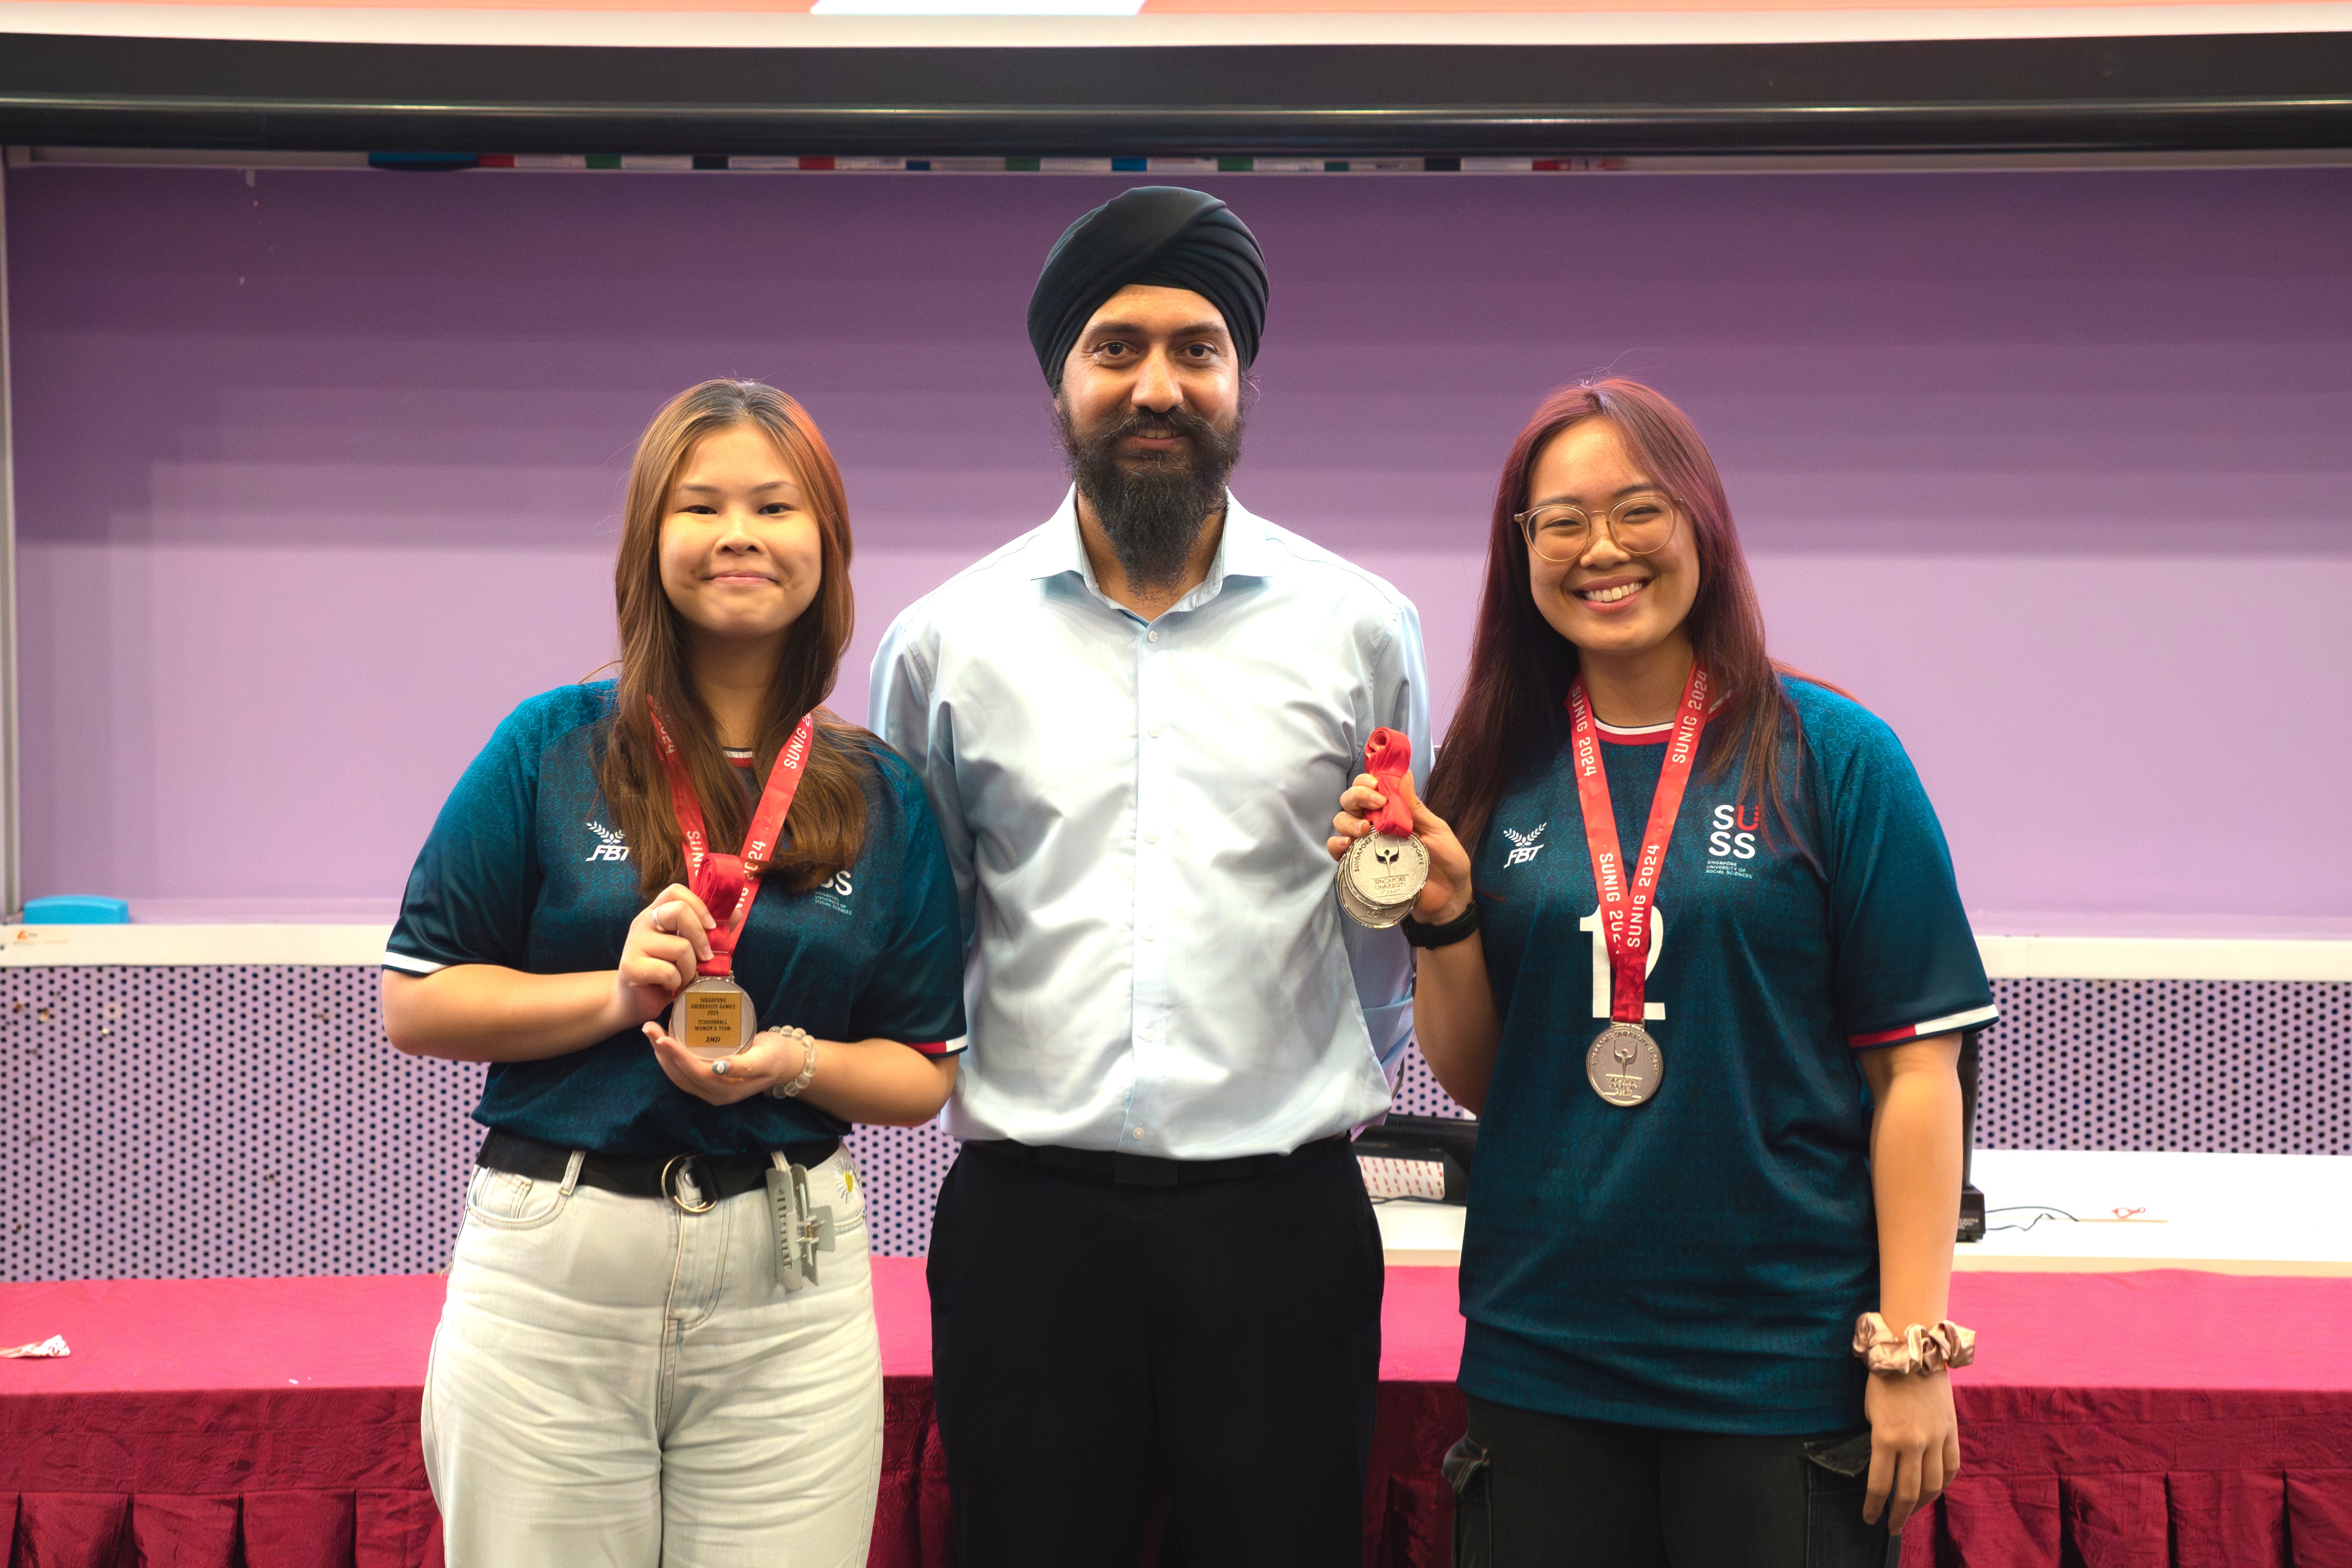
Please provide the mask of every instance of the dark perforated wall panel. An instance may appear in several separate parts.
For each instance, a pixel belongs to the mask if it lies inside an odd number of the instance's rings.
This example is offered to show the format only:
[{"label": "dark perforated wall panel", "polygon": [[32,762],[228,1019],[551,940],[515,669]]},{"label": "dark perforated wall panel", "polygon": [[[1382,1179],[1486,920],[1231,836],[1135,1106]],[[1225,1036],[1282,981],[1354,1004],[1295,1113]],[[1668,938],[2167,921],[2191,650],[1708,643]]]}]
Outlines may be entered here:
[{"label": "dark perforated wall panel", "polygon": [[[480,1134],[468,1118],[482,1069],[401,1057],[383,1039],[373,967],[251,967],[11,968],[0,974],[0,1279],[424,1272],[442,1268],[457,1222],[461,1178]],[[2352,984],[2020,980],[1996,982],[2005,1020],[1987,1039],[1979,1145],[2352,1155]],[[884,1254],[919,1255],[928,1245],[931,1203],[954,1146],[938,1129],[861,1129],[851,1145],[867,1178],[873,1241]],[[1399,1110],[1425,1115],[1455,1111],[1414,1056],[1400,1082]]]},{"label": "dark perforated wall panel", "polygon": [[377,970],[361,967],[37,967],[0,971],[0,1271],[8,1279],[345,1274],[435,1271],[443,1266],[457,1218],[461,1179],[481,1132],[468,1118],[484,1071],[480,1066],[415,1060],[393,1051],[381,1032]]},{"label": "dark perforated wall panel", "polygon": [[[2158,980],[2005,979],[1993,982],[2002,1019],[1983,1037],[1976,1146],[2003,1149],[2154,1150],[2352,1155],[2352,984]],[[1463,1115],[1415,1055],[1398,1085],[1397,1110],[1414,1114]]]},{"label": "dark perforated wall panel", "polygon": [[2019,979],[1994,983],[2003,1021],[1985,1037],[1976,1145],[2007,1149],[2164,1150],[2352,1155],[2352,984],[2143,980]]}]

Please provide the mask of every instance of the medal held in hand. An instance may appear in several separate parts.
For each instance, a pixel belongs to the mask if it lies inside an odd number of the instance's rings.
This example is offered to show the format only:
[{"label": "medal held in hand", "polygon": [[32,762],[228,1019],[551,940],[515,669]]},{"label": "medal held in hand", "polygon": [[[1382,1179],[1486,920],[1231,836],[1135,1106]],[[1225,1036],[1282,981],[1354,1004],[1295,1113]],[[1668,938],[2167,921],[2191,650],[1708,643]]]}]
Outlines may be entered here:
[{"label": "medal held in hand", "polygon": [[694,1055],[705,1061],[716,1061],[741,1053],[756,1031],[749,995],[730,977],[700,975],[678,994],[672,1006],[667,1031]]},{"label": "medal held in hand", "polygon": [[759,1027],[750,995],[731,977],[732,955],[758,892],[760,877],[779,842],[782,825],[805,768],[813,739],[813,715],[804,716],[776,759],[748,830],[740,856],[711,852],[703,811],[676,747],[656,709],[653,721],[681,833],[690,888],[716,917],[722,909],[729,911],[708,936],[712,956],[698,962],[697,977],[676,995],[667,1031],[700,1060],[717,1061],[747,1050]]},{"label": "medal held in hand", "polygon": [[1589,1084],[1609,1104],[1630,1108],[1654,1096],[1663,1079],[1663,1053],[1645,1028],[1645,987],[1657,883],[1707,716],[1709,682],[1703,665],[1694,664],[1676,715],[1637,862],[1629,873],[1624,864],[1590,699],[1580,676],[1570,692],[1574,767],[1590,856],[1599,894],[1601,936],[1606,942],[1612,977],[1611,1022],[1589,1046],[1586,1065]]},{"label": "medal held in hand", "polygon": [[1391,928],[1410,913],[1428,880],[1431,866],[1427,850],[1412,831],[1411,812],[1405,802],[1403,779],[1410,768],[1411,746],[1406,736],[1382,727],[1374,731],[1365,748],[1366,768],[1387,802],[1369,818],[1373,831],[1356,841],[1340,861],[1334,877],[1337,897],[1342,910],[1360,924],[1373,928]]}]

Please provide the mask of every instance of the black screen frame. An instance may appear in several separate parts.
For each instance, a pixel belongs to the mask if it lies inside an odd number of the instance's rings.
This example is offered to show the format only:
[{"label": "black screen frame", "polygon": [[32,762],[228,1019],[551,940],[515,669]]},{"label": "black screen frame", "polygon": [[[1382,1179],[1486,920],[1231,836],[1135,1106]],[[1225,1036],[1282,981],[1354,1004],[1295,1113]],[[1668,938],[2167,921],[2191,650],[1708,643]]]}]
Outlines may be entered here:
[{"label": "black screen frame", "polygon": [[407,45],[0,34],[0,141],[37,145],[333,152],[1099,155],[1381,154],[1431,157],[2212,152],[2352,148],[2352,33],[1780,44],[1148,46],[976,47],[690,47]]}]

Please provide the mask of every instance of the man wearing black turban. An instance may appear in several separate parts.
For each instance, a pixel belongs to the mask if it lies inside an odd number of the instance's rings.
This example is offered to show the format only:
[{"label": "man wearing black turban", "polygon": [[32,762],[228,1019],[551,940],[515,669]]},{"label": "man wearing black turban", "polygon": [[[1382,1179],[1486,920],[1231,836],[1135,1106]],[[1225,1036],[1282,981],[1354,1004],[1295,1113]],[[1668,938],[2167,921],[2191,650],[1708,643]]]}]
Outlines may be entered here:
[{"label": "man wearing black turban", "polygon": [[1409,956],[1401,938],[1340,918],[1324,846],[1331,807],[1381,725],[1409,735],[1425,777],[1427,704],[1417,614],[1390,585],[1245,509],[1225,486],[1240,452],[1244,381],[1265,326],[1267,274],[1254,235],[1220,200],[1195,191],[1131,189],[1073,224],[1048,255],[1027,315],[1075,482],[1059,513],[905,612],[882,642],[872,679],[872,727],[920,772],[954,867],[971,954],[971,1038],[946,1124],[964,1144],[935,1210],[930,1261],[936,1404],[947,1456],[958,1559],[967,1568],[1076,1568],[1136,1562],[1155,1493],[1169,1497],[1170,1556],[1218,1568],[1351,1568],[1360,1561],[1362,1494],[1378,1372],[1382,1250],[1348,1134],[1381,1113],[1410,1024]]},{"label": "man wearing black turban", "polygon": [[[1226,479],[1240,453],[1239,376],[1228,399],[1195,372],[1246,370],[1255,360],[1265,319],[1268,280],[1255,236],[1223,203],[1204,193],[1175,187],[1141,187],[1090,212],[1066,229],[1047,257],[1028,308],[1028,331],[1056,406],[1076,489],[1129,580],[1150,596],[1184,581],[1194,553],[1213,554],[1210,526],[1223,508]],[[1106,361],[1144,351],[1111,330],[1138,325],[1137,311],[1154,307],[1172,312],[1170,328],[1195,329],[1194,340],[1174,343],[1174,382],[1136,388],[1094,371],[1121,368]],[[1072,354],[1086,350],[1076,389],[1066,380]],[[1090,394],[1100,392],[1112,400],[1098,409]],[[1202,380],[1187,395],[1175,383]],[[1126,308],[1105,313],[1114,299]]]},{"label": "man wearing black turban", "polygon": [[1066,358],[1094,311],[1127,286],[1142,285],[1190,290],[1217,308],[1244,369],[1255,360],[1263,328],[1268,285],[1261,254],[1252,233],[1223,201],[1179,187],[1140,187],[1129,191],[1073,223],[1050,252],[1033,295],[1027,316],[1028,333],[1049,386],[1061,387]]}]

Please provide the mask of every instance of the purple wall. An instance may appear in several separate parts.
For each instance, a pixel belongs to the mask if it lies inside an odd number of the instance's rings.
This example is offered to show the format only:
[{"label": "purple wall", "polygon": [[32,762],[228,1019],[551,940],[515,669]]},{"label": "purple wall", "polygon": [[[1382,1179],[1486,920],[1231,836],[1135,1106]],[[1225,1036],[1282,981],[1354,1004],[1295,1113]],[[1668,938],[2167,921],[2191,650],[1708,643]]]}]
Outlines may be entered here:
[{"label": "purple wall", "polygon": [[[1493,473],[1511,434],[1548,386],[1606,367],[1652,380],[1688,406],[1722,461],[1756,563],[1777,652],[1855,689],[1903,733],[1945,815],[1969,902],[1990,928],[2292,930],[2352,923],[2352,836],[2339,825],[2352,726],[2352,170],[2253,172],[1233,178],[1215,182],[1265,240],[1276,282],[1250,450],[1235,486],[1254,507],[1387,573],[1422,604],[1443,713],[1463,663]],[[836,704],[859,715],[873,641],[903,603],[1053,507],[1062,485],[1020,313],[1042,252],[1068,220],[1125,183],[1083,177],[394,174],[31,167],[6,175],[17,431],[26,889],[127,894],[147,917],[387,910],[445,789],[507,706],[604,660],[616,496],[635,434],[667,394],[712,373],[769,378],[811,404],[845,467],[858,526],[862,631]]]}]

